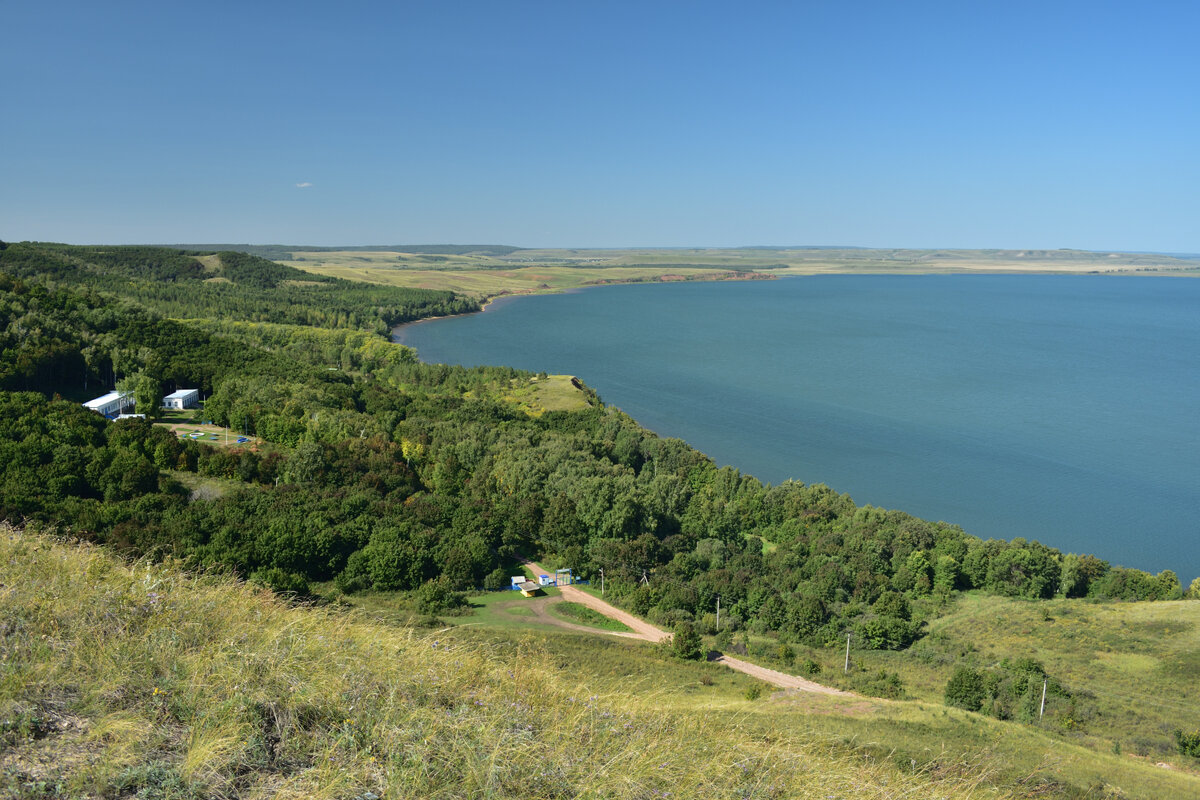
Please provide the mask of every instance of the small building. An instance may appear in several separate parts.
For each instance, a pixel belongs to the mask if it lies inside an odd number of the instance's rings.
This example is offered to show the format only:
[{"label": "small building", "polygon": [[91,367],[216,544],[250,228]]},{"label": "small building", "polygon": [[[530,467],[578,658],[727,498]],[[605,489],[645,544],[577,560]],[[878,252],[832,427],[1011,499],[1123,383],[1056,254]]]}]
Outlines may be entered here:
[{"label": "small building", "polygon": [[543,574],[537,577],[541,586],[551,586],[555,585],[554,578],[548,575]]},{"label": "small building", "polygon": [[199,398],[199,391],[195,389],[179,389],[163,398],[163,407],[170,409],[180,410],[193,407],[197,405]]},{"label": "small building", "polygon": [[521,584],[529,580],[524,574],[510,577],[510,589],[515,591],[519,589]]},{"label": "small building", "polygon": [[113,391],[83,404],[84,407],[94,411],[108,418],[113,418],[135,405],[132,394]]},{"label": "small building", "polygon": [[539,592],[541,587],[535,582],[526,580],[517,586],[525,597],[534,597]]}]

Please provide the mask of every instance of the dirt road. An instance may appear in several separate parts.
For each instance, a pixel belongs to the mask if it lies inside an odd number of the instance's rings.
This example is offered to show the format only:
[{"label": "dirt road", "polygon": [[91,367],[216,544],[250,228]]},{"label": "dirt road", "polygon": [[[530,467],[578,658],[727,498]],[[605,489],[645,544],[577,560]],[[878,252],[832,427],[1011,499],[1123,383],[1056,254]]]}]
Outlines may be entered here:
[{"label": "dirt road", "polygon": [[[566,600],[583,604],[604,615],[621,622],[631,629],[632,633],[611,632],[594,629],[588,629],[594,633],[640,639],[655,643],[669,640],[672,635],[574,586],[557,587]],[[723,655],[713,661],[778,687],[836,696],[857,697],[855,694],[825,686],[808,680],[756,665],[733,657]],[[524,560],[523,565],[536,576],[553,574],[534,562]]]}]

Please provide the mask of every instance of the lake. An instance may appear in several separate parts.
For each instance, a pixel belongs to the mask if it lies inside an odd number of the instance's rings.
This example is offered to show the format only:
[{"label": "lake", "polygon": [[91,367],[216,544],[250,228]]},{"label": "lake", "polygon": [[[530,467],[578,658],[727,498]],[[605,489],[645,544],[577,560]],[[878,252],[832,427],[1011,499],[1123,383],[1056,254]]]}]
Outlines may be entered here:
[{"label": "lake", "polygon": [[423,361],[470,365],[489,364],[576,375],[652,431],[685,440],[714,459],[774,484],[789,478],[828,485],[864,504],[902,509],[917,516],[956,523],[978,537],[1032,538],[1065,551],[1094,553],[1115,563],[1151,570],[1174,569],[1186,584],[1200,569],[1200,279],[1121,276],[887,276],[833,275],[764,281],[627,285],[495,301],[482,313],[397,328],[396,340],[417,348]]}]

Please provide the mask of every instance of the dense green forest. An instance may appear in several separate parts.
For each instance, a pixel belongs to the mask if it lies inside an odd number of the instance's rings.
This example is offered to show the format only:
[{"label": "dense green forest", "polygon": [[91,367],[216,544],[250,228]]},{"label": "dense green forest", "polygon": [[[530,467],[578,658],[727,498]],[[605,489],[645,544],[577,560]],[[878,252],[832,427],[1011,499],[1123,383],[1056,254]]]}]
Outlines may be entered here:
[{"label": "dense green forest", "polygon": [[273,260],[291,260],[296,253],[343,252],[356,251],[382,251],[430,255],[467,255],[508,256],[525,248],[503,245],[387,245],[322,247],[318,246],[226,244],[211,244],[193,245],[174,245],[176,249],[195,251],[235,251]]},{"label": "dense green forest", "polygon": [[22,242],[0,248],[0,269],[15,277],[36,277],[70,286],[85,287],[127,298],[169,317],[181,319],[227,319],[367,330],[382,335],[396,324],[420,318],[479,310],[478,302],[449,292],[374,285],[315,275],[240,252],[201,253],[154,247],[96,247]]},{"label": "dense green forest", "polygon": [[[322,280],[297,288],[290,270],[249,256],[219,255],[222,282],[206,282],[194,256],[156,248],[89,248],[19,244],[0,250],[0,517],[41,522],[137,553],[175,554],[194,566],[224,566],[280,589],[305,592],[309,581],[334,581],[342,591],[419,589],[432,607],[455,602],[459,590],[504,587],[517,554],[546,558],[588,576],[604,568],[611,597],[659,624],[692,623],[699,632],[714,633],[716,597],[728,626],[815,645],[838,641],[852,631],[866,647],[905,648],[955,592],[974,589],[1021,598],[1179,599],[1184,591],[1170,570],[1156,576],[1026,541],[979,540],[958,527],[855,503],[826,486],[787,482],[773,487],[715,463],[680,440],[657,437],[583,387],[581,410],[530,413],[508,398],[514,387],[535,383],[539,376],[506,368],[465,368],[420,363],[412,352],[373,333],[405,314],[444,313],[466,305],[448,293],[415,293]],[[272,444],[264,450],[215,449],[139,419],[112,423],[61,397],[100,392],[132,374],[151,381],[163,391],[179,385],[206,389],[206,418],[257,434]],[[380,301],[367,309],[356,305],[366,295]]]}]

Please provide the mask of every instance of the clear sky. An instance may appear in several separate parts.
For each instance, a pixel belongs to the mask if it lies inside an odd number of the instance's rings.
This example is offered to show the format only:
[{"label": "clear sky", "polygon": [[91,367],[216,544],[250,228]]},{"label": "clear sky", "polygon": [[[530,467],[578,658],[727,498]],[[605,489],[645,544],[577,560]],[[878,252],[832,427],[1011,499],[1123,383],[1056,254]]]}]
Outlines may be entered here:
[{"label": "clear sky", "polygon": [[0,77],[0,238],[102,243],[283,243],[298,244],[495,243],[547,247],[802,245],[1058,248],[1200,252],[1200,2],[1055,2],[668,2],[615,0],[366,2],[14,2],[3,4]]}]

